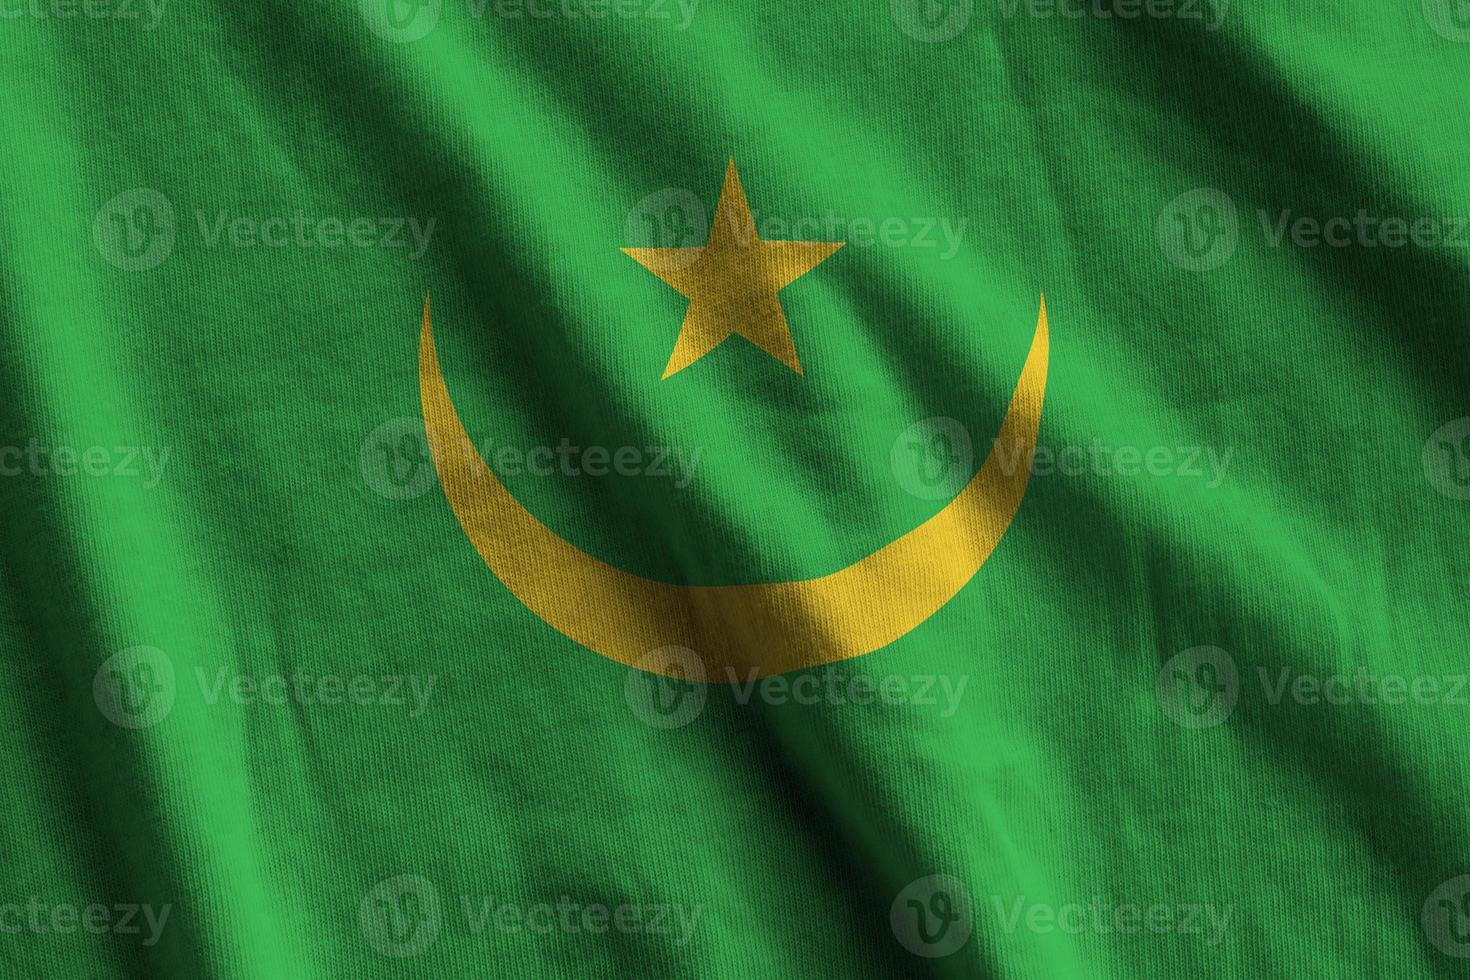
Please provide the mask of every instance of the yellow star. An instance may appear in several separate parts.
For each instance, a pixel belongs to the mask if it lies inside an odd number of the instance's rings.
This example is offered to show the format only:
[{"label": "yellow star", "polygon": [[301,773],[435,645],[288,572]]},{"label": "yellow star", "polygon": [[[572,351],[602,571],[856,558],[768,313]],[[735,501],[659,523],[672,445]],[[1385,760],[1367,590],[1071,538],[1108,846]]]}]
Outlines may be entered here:
[{"label": "yellow star", "polygon": [[730,160],[707,244],[698,248],[626,248],[622,250],[690,300],[689,308],[662,378],[681,372],[735,332],[769,353],[799,374],[803,373],[777,293],[835,253],[844,243],[760,240],[735,164]]}]

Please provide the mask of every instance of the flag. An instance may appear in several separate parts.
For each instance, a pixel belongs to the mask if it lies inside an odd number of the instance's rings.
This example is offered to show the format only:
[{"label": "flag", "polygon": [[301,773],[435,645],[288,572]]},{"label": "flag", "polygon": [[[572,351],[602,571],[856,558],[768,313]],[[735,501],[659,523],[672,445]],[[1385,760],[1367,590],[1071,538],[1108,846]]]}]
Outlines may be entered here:
[{"label": "flag", "polygon": [[1463,828],[1470,684],[1466,658],[1470,180],[1463,167],[1470,18],[1455,0],[1289,9],[1212,0],[931,0],[776,6],[744,0],[391,0],[299,5],[117,0],[0,0],[1,141],[0,616],[4,865],[0,878],[0,975],[20,977],[1305,977],[1458,975],[1470,953],[1470,841]]}]

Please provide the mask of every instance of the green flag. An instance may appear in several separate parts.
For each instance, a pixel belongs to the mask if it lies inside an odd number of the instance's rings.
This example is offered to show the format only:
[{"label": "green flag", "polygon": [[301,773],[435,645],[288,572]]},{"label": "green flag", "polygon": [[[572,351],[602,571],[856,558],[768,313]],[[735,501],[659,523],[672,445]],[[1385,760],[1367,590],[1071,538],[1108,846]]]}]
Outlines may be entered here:
[{"label": "green flag", "polygon": [[1467,6],[1456,0],[1412,0],[1294,10],[1220,0],[929,0],[778,6],[739,0],[387,0],[307,5],[111,0],[0,0],[0,301],[0,528],[3,532],[0,974],[6,977],[1431,977],[1460,975],[1470,954],[1470,837],[1465,830],[1470,479]]}]

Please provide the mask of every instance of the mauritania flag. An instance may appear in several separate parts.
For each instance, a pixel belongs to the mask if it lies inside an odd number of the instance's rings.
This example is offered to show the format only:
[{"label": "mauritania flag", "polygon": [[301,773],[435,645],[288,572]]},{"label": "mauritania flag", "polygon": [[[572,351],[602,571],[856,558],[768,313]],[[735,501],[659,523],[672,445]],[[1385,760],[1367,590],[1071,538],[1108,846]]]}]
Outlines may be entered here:
[{"label": "mauritania flag", "polygon": [[0,0],[0,651],[0,977],[8,978],[1016,978],[1452,977],[1470,970],[1470,340],[1470,6],[1460,0],[1285,5],[1226,0],[870,0],[776,5],[755,0]]}]

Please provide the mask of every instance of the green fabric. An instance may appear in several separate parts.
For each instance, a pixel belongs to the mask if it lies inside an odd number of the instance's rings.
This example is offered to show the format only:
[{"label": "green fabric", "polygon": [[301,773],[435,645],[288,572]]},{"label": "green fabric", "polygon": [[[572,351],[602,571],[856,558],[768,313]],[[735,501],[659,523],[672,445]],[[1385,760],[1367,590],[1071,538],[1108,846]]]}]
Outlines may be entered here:
[{"label": "green fabric", "polygon": [[[1310,5],[1093,2],[790,4],[685,0],[123,4],[0,0],[0,388],[2,539],[0,973],[7,977],[1241,977],[1454,976],[1470,952],[1466,654],[1470,432],[1466,360],[1470,16],[1453,0]],[[766,685],[681,685],[633,672],[557,634],[487,570],[448,507],[417,426],[419,317],[430,290],[440,359],[464,422],[515,496],[559,535],[612,565],[658,580],[705,585],[811,578],[841,569],[934,515],[990,450],[1046,296],[1052,350],[1040,450],[1021,513],[978,576],[930,620],[886,649]],[[732,157],[763,236],[849,242],[781,295],[805,376],[738,338],[661,382],[687,302],[619,249],[701,244]],[[585,448],[639,451],[604,476]],[[538,446],[556,452],[555,467],[516,464]]]}]

